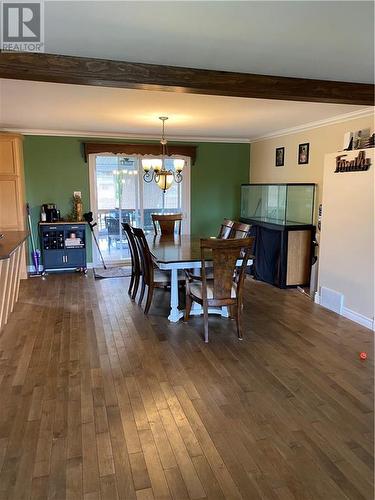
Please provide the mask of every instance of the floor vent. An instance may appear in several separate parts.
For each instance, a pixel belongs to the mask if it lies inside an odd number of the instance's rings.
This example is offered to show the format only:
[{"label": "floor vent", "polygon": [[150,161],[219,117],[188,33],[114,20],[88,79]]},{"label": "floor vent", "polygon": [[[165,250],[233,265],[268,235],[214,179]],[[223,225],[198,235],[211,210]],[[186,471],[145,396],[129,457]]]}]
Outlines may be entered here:
[{"label": "floor vent", "polygon": [[340,293],[325,287],[321,287],[320,296],[320,304],[325,307],[341,315],[343,311],[344,295]]}]

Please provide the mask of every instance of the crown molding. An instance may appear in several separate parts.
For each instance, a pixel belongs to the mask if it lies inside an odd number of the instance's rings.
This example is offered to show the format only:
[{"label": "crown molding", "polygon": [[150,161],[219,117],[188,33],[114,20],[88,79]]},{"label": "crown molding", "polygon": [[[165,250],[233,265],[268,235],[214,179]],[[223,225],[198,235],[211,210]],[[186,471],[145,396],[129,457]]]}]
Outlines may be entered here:
[{"label": "crown molding", "polygon": [[[3,127],[0,131],[5,132],[16,133],[25,135],[48,136],[74,137],[99,139],[106,138],[112,139],[143,140],[153,140],[160,141],[160,135],[138,134],[122,133],[120,134],[104,132],[88,132],[73,130],[34,129],[21,128]],[[251,142],[249,138],[239,137],[222,137],[200,136],[168,136],[168,141],[187,142],[207,142],[230,143],[245,143],[247,144]]]},{"label": "crown molding", "polygon": [[[359,110],[339,115],[322,120],[311,122],[301,125],[284,129],[280,129],[271,133],[248,138],[244,137],[186,136],[169,136],[168,141],[187,142],[205,142],[228,143],[253,143],[309,130],[368,116],[375,116],[375,108],[371,107],[367,107]],[[83,138],[125,140],[147,140],[160,141],[160,135],[150,134],[115,133],[105,132],[91,132],[75,130],[34,129],[7,127],[1,127],[0,131],[26,135],[47,136],[76,137]]]},{"label": "crown molding", "polygon": [[258,142],[269,139],[275,138],[309,130],[348,121],[358,118],[366,117],[373,115],[375,118],[375,109],[372,107],[368,107],[363,109],[339,115],[322,120],[311,122],[301,125],[289,128],[284,129],[280,129],[271,133],[256,137],[250,137],[250,143]]}]

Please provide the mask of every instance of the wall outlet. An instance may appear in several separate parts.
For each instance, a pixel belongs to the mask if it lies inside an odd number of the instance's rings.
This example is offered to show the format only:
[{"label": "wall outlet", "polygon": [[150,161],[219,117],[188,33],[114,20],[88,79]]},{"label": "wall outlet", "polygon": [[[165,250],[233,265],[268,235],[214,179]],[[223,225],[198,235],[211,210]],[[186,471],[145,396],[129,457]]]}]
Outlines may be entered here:
[{"label": "wall outlet", "polygon": [[82,191],[74,191],[73,196],[75,197],[77,196],[81,198],[82,197],[81,192]]}]

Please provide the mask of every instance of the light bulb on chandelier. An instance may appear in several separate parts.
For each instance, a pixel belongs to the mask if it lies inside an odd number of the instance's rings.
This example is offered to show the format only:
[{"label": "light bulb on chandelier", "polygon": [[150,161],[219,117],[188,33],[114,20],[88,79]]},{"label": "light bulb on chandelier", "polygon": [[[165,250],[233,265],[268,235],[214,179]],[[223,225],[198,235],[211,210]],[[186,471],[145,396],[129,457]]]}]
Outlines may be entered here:
[{"label": "light bulb on chandelier", "polygon": [[185,160],[180,158],[173,160],[173,166],[174,170],[166,168],[166,157],[169,156],[168,151],[168,143],[165,134],[165,122],[169,117],[158,117],[162,122],[162,135],[160,140],[161,148],[161,154],[162,158],[146,158],[142,159],[142,166],[144,173],[143,178],[145,182],[151,182],[153,181],[165,192],[172,186],[173,182],[179,183],[184,179],[181,173],[185,165]]}]

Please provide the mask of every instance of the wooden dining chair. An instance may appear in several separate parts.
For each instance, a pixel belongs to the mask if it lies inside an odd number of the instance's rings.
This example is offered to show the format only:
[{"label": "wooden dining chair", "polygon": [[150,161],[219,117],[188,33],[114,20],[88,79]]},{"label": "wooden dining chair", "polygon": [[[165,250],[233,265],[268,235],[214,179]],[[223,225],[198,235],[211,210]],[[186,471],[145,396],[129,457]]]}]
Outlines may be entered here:
[{"label": "wooden dining chair", "polygon": [[140,279],[142,273],[139,253],[133,231],[133,228],[127,223],[121,223],[128,241],[130,254],[131,258],[131,277],[129,286],[128,290],[128,294],[130,295],[132,300],[135,300],[136,295],[138,290]]},{"label": "wooden dining chair", "polygon": [[249,224],[247,224],[239,222],[234,222],[234,223],[231,229],[229,238],[237,238],[235,239],[245,238],[249,237],[250,230],[252,226]]},{"label": "wooden dining chair", "polygon": [[234,221],[229,219],[224,219],[222,224],[220,230],[218,237],[220,239],[225,239],[229,238],[232,228],[234,224]]},{"label": "wooden dining chair", "polygon": [[158,227],[159,227],[161,235],[174,235],[176,227],[177,224],[177,233],[181,236],[182,214],[180,213],[177,214],[153,214],[151,215],[153,223],[155,235],[159,234],[158,233]]},{"label": "wooden dining chair", "polygon": [[[148,288],[145,308],[143,313],[148,314],[151,304],[155,287],[164,288],[170,285],[170,276],[169,271],[163,271],[155,267],[151,252],[143,230],[139,228],[133,228],[133,231],[135,239],[140,257],[142,282],[138,304],[141,305],[143,300],[146,286]],[[183,281],[181,278],[179,281]]]},{"label": "wooden dining chair", "polygon": [[[201,239],[201,276],[192,275],[189,271],[186,271],[186,301],[185,322],[189,319],[190,312],[193,301],[199,303],[203,307],[204,321],[204,340],[208,343],[208,307],[219,307],[228,306],[234,314],[236,321],[238,338],[242,341],[241,318],[243,284],[245,276],[245,272],[253,240],[252,238],[245,238],[243,239]],[[211,251],[213,268],[212,266],[212,272],[213,279],[208,279],[206,272],[206,252]],[[243,260],[241,265],[238,269],[236,264],[238,260]]]}]

